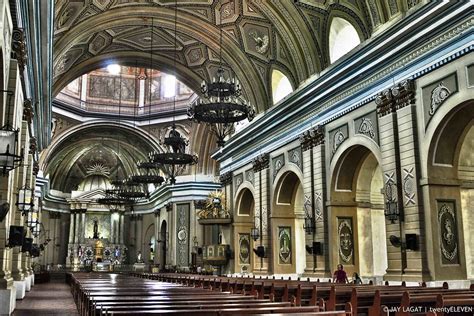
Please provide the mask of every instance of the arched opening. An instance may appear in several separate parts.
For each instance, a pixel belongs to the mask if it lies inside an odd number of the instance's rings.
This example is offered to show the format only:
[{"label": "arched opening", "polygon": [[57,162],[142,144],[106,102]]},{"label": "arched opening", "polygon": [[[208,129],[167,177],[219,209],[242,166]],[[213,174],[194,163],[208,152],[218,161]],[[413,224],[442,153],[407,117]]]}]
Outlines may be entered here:
[{"label": "arched opening", "polygon": [[330,62],[333,63],[340,58],[346,54],[362,42],[356,29],[346,20],[342,18],[338,17],[334,17],[331,23],[329,35],[329,52]]},{"label": "arched opening", "polygon": [[153,224],[149,225],[145,233],[144,237],[144,241],[142,259],[143,257],[144,262],[149,263],[153,263],[154,249],[155,241],[154,243],[155,237],[155,226],[156,225]]},{"label": "arched opening", "polygon": [[252,194],[249,189],[244,189],[241,195],[241,197],[239,203],[238,214],[242,216],[249,216],[252,212],[253,214],[254,206],[254,199]]},{"label": "arched opening", "polygon": [[244,274],[252,272],[253,270],[252,264],[254,263],[253,256],[253,250],[256,246],[250,235],[250,231],[254,224],[255,200],[252,191],[248,188],[244,188],[237,194],[236,204],[237,216],[234,217],[234,249],[236,249],[234,272]]},{"label": "arched opening", "polygon": [[167,259],[167,250],[168,244],[167,246],[168,241],[167,222],[164,220],[161,225],[160,234],[160,239],[158,240],[159,254],[159,258],[160,268],[161,270],[166,269]]},{"label": "arched opening", "polygon": [[296,173],[291,171],[286,171],[279,179],[275,188],[272,217],[271,216],[272,230],[272,241],[274,269],[274,273],[279,274],[288,274],[292,273],[303,274],[306,265],[305,242],[305,236],[303,227],[304,221],[304,213],[303,209],[304,197],[304,191],[300,179]]},{"label": "arched opening", "polygon": [[371,150],[361,145],[357,145],[350,148],[343,154],[336,165],[332,179],[331,202],[331,216],[330,223],[332,227],[330,239],[336,241],[334,245],[330,247],[333,265],[340,263],[344,265],[349,277],[356,271],[364,280],[370,279],[374,281],[382,280],[388,266],[386,236],[386,227],[384,213],[384,201],[382,192],[383,184],[383,175],[378,160]]},{"label": "arched opening", "polygon": [[287,76],[282,73],[281,71],[277,70],[273,70],[272,73],[272,90],[273,104],[277,103],[284,98],[294,90]]},{"label": "arched opening", "polygon": [[470,232],[474,230],[474,216],[471,212],[474,208],[474,189],[472,185],[474,181],[474,113],[474,100],[457,105],[443,117],[433,117],[430,124],[439,123],[430,142],[429,153],[427,159],[428,183],[423,188],[424,192],[429,198],[425,210],[427,215],[426,219],[431,227],[431,232],[428,232],[427,243],[428,252],[433,253],[434,263],[434,268],[432,272],[434,279],[474,279],[474,237]]}]

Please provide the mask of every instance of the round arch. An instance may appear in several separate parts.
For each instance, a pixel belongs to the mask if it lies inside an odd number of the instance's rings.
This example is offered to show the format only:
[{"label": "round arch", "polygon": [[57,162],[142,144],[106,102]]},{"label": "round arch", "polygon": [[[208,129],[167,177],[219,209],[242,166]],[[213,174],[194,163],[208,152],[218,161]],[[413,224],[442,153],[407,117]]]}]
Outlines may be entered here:
[{"label": "round arch", "polygon": [[234,244],[233,246],[236,251],[234,266],[234,272],[245,274],[254,271],[254,264],[260,263],[260,260],[254,260],[253,250],[260,244],[259,241],[254,241],[250,236],[251,227],[254,227],[255,197],[253,187],[247,182],[245,182],[240,185],[234,199],[235,210],[234,219]]},{"label": "round arch", "polygon": [[[132,10],[126,7],[114,9],[94,16],[76,25],[69,30],[55,43],[54,48],[56,55],[53,63],[55,68],[68,51],[82,40],[100,31],[119,26],[128,25],[128,24],[135,25],[138,19],[143,22],[146,27],[150,26],[152,18],[160,21],[160,27],[166,29],[173,30],[175,26],[174,13],[174,9],[163,7],[158,10],[152,10],[147,6],[135,5]],[[259,113],[266,109],[267,105],[265,101],[265,88],[256,69],[251,62],[241,50],[232,38],[224,33],[222,40],[222,52],[223,58],[233,70],[241,82],[251,102],[257,106],[262,106],[258,109]],[[214,51],[219,51],[219,29],[214,25],[208,23],[203,24],[201,19],[187,12],[180,12],[178,22],[176,26],[178,33],[185,34],[193,38],[198,40]],[[55,81],[52,91],[59,91],[68,83],[59,76]],[[68,70],[68,72],[76,73],[74,77],[81,72],[77,65]],[[191,88],[197,86],[194,84],[188,84]],[[90,25],[96,25],[92,29]],[[132,58],[134,63],[136,58]]]},{"label": "round arch", "polygon": [[304,212],[303,208],[304,200],[304,192],[301,171],[295,166],[289,165],[282,168],[275,178],[271,196],[272,204],[272,214],[271,218],[272,236],[277,236],[272,239],[274,273],[281,274],[295,273],[300,274],[304,273],[306,265],[305,235],[303,227],[304,219]]},{"label": "round arch", "polygon": [[387,239],[384,211],[384,198],[382,192],[384,182],[379,157],[380,153],[377,146],[373,146],[371,141],[359,137],[360,141],[364,140],[363,144],[353,140],[344,142],[336,152],[331,163],[330,173],[328,178],[330,182],[329,189],[330,210],[329,227],[329,240],[337,241],[328,248],[331,249],[330,260],[333,266],[341,262],[350,276],[354,272],[358,273],[364,278],[370,279],[375,282],[382,280],[388,266],[388,250],[386,242],[380,242]]},{"label": "round arch", "polygon": [[155,239],[155,227],[154,223],[153,223],[149,225],[145,231],[144,238],[142,242],[143,250],[142,257],[145,262],[149,262],[152,261],[152,248],[154,251],[155,245],[150,243]]},{"label": "round arch", "polygon": [[[472,208],[474,204],[474,190],[471,184],[474,171],[474,160],[472,154],[474,150],[474,99],[462,100],[454,95],[438,108],[431,119],[426,130],[423,146],[426,150],[422,165],[424,183],[422,187],[424,199],[424,211],[427,230],[427,245],[428,253],[432,254],[432,274],[435,279],[474,279],[474,263],[471,259],[474,255],[474,239],[469,232],[474,230]],[[445,269],[445,265],[450,265],[450,269]]]}]

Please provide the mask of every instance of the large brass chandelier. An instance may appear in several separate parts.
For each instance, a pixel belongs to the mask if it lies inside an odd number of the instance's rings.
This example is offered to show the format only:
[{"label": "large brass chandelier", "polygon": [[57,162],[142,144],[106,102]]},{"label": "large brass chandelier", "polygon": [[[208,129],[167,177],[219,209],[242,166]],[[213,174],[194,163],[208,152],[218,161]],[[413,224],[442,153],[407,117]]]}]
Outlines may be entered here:
[{"label": "large brass chandelier", "polygon": [[218,146],[223,147],[225,143],[225,138],[234,132],[234,123],[245,120],[252,121],[255,115],[255,110],[253,106],[242,97],[242,89],[238,78],[225,77],[222,60],[222,29],[220,29],[220,57],[219,68],[217,71],[217,77],[213,77],[210,82],[203,81],[201,85],[201,92],[203,96],[190,105],[188,109],[188,115],[190,119],[201,123],[207,123],[216,136]]},{"label": "large brass chandelier", "polygon": [[[178,171],[180,169],[186,165],[195,164],[198,162],[198,156],[190,154],[186,152],[186,146],[188,145],[188,141],[176,130],[175,118],[176,104],[176,94],[175,92],[173,106],[173,121],[171,130],[163,142],[168,151],[164,152],[153,152],[149,154],[149,163],[155,164],[163,166],[169,176],[169,180],[170,184],[175,184]],[[176,72],[177,47],[177,0],[175,2],[174,40],[175,49],[174,62],[174,68]]]}]

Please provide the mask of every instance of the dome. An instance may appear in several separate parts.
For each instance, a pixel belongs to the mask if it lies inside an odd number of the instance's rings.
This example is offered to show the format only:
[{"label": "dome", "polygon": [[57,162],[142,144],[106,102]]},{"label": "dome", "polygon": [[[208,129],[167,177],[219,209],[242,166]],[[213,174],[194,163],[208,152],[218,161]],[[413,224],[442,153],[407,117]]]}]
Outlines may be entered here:
[{"label": "dome", "polygon": [[97,189],[101,189],[105,190],[108,189],[112,189],[112,186],[109,179],[106,175],[100,174],[89,174],[78,186],[77,191],[92,191]]}]

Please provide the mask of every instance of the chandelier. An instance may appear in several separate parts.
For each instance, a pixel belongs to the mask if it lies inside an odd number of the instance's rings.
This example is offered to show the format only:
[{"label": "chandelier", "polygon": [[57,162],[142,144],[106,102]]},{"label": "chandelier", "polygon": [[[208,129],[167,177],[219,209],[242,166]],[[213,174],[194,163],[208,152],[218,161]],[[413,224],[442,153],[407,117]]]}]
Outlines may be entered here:
[{"label": "chandelier", "polygon": [[[170,184],[176,184],[176,177],[179,171],[182,170],[185,165],[196,164],[198,161],[198,156],[190,154],[186,152],[186,146],[188,145],[188,141],[176,130],[175,118],[176,104],[176,94],[175,92],[173,106],[173,122],[171,130],[167,137],[164,140],[164,144],[168,150],[167,152],[153,152],[149,154],[149,161],[150,163],[162,165],[168,173]],[[177,1],[175,1],[175,10],[174,33],[174,43],[175,47],[174,56],[174,68],[176,72],[177,46]]]},{"label": "chandelier", "polygon": [[242,91],[240,83],[237,78],[226,78],[222,64],[222,28],[220,31],[220,64],[217,73],[217,78],[213,76],[212,81],[206,83],[204,80],[201,85],[201,92],[203,96],[190,105],[188,109],[188,115],[190,119],[199,122],[207,123],[216,136],[218,146],[223,147],[225,143],[224,139],[229,136],[234,132],[234,123],[245,120],[252,121],[255,115],[255,110],[253,106],[242,97]]}]

